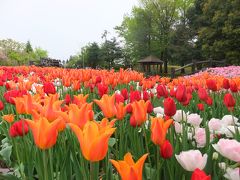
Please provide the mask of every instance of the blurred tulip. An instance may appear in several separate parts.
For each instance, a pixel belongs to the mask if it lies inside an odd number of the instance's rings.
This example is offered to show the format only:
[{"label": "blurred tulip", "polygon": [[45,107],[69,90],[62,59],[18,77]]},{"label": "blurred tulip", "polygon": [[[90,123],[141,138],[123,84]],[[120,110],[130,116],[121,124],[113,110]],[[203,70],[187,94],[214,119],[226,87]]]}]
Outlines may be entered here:
[{"label": "blurred tulip", "polygon": [[115,93],[115,97],[116,103],[120,103],[120,102],[124,103],[124,98],[121,94]]},{"label": "blurred tulip", "polygon": [[70,101],[71,103],[71,98],[70,94],[66,94],[65,99],[64,100],[65,104],[69,105]]},{"label": "blurred tulip", "polygon": [[132,102],[141,100],[141,93],[138,91],[131,91],[130,94],[130,103],[132,103]]},{"label": "blurred tulip", "polygon": [[225,105],[229,110],[233,110],[234,107],[236,103],[234,98],[233,98],[232,94],[228,93],[224,95],[224,97],[223,101]]},{"label": "blurred tulip", "polygon": [[209,90],[216,91],[217,91],[217,82],[213,79],[207,79],[206,84]]},{"label": "blurred tulip", "polygon": [[118,120],[122,120],[126,114],[127,110],[127,107],[125,106],[124,105],[121,101],[120,103],[118,103],[114,106],[116,106],[116,117]]},{"label": "blurred tulip", "polygon": [[97,85],[98,91],[98,93],[100,98],[104,95],[108,93],[108,86],[104,84],[99,84]]},{"label": "blurred tulip", "polygon": [[204,104],[200,103],[198,105],[197,103],[197,108],[201,111],[205,110],[204,109]]},{"label": "blurred tulip", "polygon": [[28,127],[27,123],[23,120],[20,120],[12,124],[9,130],[9,133],[11,137],[22,136],[27,134],[29,130]]},{"label": "blurred tulip", "polygon": [[198,90],[198,95],[200,100],[205,101],[207,100],[208,96],[208,94],[205,88],[201,88],[201,86]]},{"label": "blurred tulip", "polygon": [[4,120],[8,122],[8,123],[12,123],[14,120],[14,114],[6,114],[8,115],[3,115],[2,118]]},{"label": "blurred tulip", "polygon": [[238,87],[235,81],[232,80],[230,84],[230,90],[235,93],[238,92]]},{"label": "blurred tulip", "polygon": [[228,79],[225,78],[223,81],[223,88],[225,89],[229,89],[230,88],[230,84]]},{"label": "blurred tulip", "polygon": [[2,101],[0,99],[0,110],[1,112],[4,108],[4,105]]},{"label": "blurred tulip", "polygon": [[128,92],[126,88],[125,88],[121,90],[121,93],[124,98],[124,100],[127,100],[128,98]]}]

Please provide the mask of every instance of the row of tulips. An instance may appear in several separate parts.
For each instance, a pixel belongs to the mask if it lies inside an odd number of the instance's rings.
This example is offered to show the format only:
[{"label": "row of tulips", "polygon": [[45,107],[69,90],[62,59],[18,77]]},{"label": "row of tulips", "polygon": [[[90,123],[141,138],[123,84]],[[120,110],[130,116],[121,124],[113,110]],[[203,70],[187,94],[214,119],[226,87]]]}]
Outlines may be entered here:
[{"label": "row of tulips", "polygon": [[2,142],[0,154],[10,172],[1,176],[5,179],[15,177],[21,179],[40,179],[44,180],[61,179],[117,179],[130,180],[135,179],[139,180],[144,179],[194,179],[239,179],[240,147],[240,139],[238,118],[240,117],[240,77],[228,78],[207,74],[203,76],[181,77],[172,80],[167,78],[157,76],[146,78],[139,72],[121,69],[119,72],[103,70],[85,70],[50,68],[40,68],[34,67],[0,67],[0,92],[1,134]]}]

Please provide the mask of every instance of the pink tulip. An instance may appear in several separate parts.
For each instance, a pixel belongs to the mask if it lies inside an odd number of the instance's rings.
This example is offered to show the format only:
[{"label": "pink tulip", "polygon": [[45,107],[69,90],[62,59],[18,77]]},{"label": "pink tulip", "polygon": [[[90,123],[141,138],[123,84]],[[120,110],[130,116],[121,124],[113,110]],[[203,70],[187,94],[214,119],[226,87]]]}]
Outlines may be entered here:
[{"label": "pink tulip", "polygon": [[231,160],[239,163],[240,161],[240,144],[239,142],[235,140],[225,139],[220,139],[217,144],[213,144],[214,149],[218,152],[223,156]]},{"label": "pink tulip", "polygon": [[176,158],[179,163],[185,170],[189,171],[193,171],[197,168],[199,168],[201,171],[206,166],[207,160],[207,154],[205,154],[202,156],[201,152],[198,150],[190,150],[188,151],[182,151],[179,155],[175,155]]}]

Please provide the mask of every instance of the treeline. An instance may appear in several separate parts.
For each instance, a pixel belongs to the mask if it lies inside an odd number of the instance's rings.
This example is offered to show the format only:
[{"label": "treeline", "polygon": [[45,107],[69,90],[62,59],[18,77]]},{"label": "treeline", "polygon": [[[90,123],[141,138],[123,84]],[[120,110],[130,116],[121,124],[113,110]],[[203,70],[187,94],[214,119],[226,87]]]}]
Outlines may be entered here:
[{"label": "treeline", "polygon": [[3,39],[1,40],[0,41],[0,65],[28,65],[29,63],[29,61],[35,62],[36,64],[40,63],[40,59],[48,57],[48,52],[45,50],[39,47],[33,49],[29,40],[27,43],[23,43],[10,39]]},{"label": "treeline", "polygon": [[70,66],[74,64],[95,67],[99,65],[110,67],[115,63],[121,64],[127,66],[135,65],[137,61],[151,54],[157,56],[164,61],[166,72],[168,63],[179,65],[183,65],[195,60],[210,59],[221,60],[226,59],[228,64],[240,64],[240,0],[139,0],[139,7],[133,7],[131,14],[125,16],[122,23],[114,29],[118,34],[121,41],[117,43],[116,38],[110,40],[105,37],[105,42],[101,44],[91,43],[82,49],[80,55],[72,56],[67,64]]}]

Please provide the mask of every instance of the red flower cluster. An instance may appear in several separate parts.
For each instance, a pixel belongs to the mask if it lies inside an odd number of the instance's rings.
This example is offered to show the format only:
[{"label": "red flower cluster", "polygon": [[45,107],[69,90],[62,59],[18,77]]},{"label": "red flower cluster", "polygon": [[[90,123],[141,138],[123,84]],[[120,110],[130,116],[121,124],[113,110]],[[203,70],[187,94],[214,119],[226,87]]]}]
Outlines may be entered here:
[{"label": "red flower cluster", "polygon": [[23,95],[27,95],[27,91],[26,90],[20,91],[22,90],[13,90],[5,92],[3,96],[8,103],[15,104],[14,99],[14,98],[18,97],[22,97]]}]

